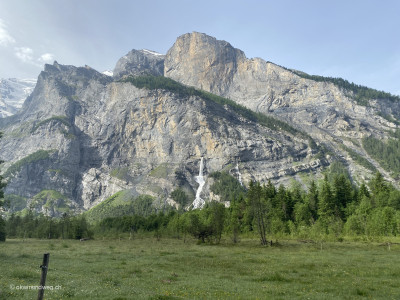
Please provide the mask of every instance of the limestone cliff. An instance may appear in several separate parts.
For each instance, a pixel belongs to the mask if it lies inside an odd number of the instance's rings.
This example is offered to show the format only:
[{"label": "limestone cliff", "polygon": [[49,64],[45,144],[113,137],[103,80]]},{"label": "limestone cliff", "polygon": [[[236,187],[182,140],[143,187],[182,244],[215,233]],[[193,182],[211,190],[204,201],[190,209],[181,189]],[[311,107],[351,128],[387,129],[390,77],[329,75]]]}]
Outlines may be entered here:
[{"label": "limestone cliff", "polygon": [[[273,130],[249,120],[233,111],[229,106],[207,101],[198,96],[181,96],[162,89],[152,90],[137,88],[129,82],[116,81],[88,67],[62,66],[55,61],[54,65],[47,65],[40,75],[35,90],[25,103],[22,112],[11,118],[4,119],[1,126],[5,134],[0,143],[2,157],[7,163],[3,166],[9,183],[5,191],[37,210],[57,215],[67,209],[77,211],[90,208],[120,190],[130,190],[132,195],[149,194],[155,197],[161,206],[165,201],[172,203],[169,195],[176,186],[175,171],[179,170],[185,177],[186,184],[194,191],[197,187],[194,177],[198,172],[200,158],[204,157],[206,174],[223,169],[232,170],[239,161],[243,178],[246,182],[251,179],[266,180],[270,177],[282,178],[295,172],[294,163],[309,171],[318,171],[324,163],[312,156],[306,140],[287,133]],[[54,205],[62,206],[64,210],[58,210]],[[208,193],[206,184],[203,198]]]},{"label": "limestone cliff", "polygon": [[163,76],[164,72],[164,58],[165,56],[150,50],[142,49],[144,50],[135,50],[133,49],[126,55],[119,59],[115,67],[113,72],[113,76],[117,79],[122,77],[131,75],[135,76],[139,75],[150,74],[156,76]]},{"label": "limestone cliff", "polygon": [[[165,56],[148,50],[133,50],[117,62],[113,77],[104,75],[89,67],[76,67],[57,64],[47,65],[39,77],[35,89],[25,102],[20,112],[11,117],[0,119],[0,129],[5,134],[0,141],[1,157],[6,163],[1,167],[8,182],[6,193],[12,201],[13,210],[20,210],[27,207],[53,215],[86,210],[121,190],[128,190],[132,195],[147,194],[153,196],[158,207],[168,204],[175,205],[169,195],[178,186],[177,171],[180,175],[179,181],[193,197],[198,186],[194,177],[199,174],[199,163],[203,156],[205,178],[213,171],[226,170],[246,183],[253,179],[264,182],[270,179],[276,182],[287,183],[294,178],[300,181],[310,173],[319,173],[336,158],[345,163],[356,180],[370,176],[371,172],[354,160],[354,153],[363,156],[390,179],[390,174],[381,169],[379,163],[367,155],[359,141],[364,135],[384,136],[387,130],[394,129],[397,125],[381,117],[381,113],[399,118],[399,104],[385,99],[371,99],[368,106],[359,105],[350,93],[329,82],[319,82],[300,77],[297,73],[258,58],[249,60],[244,53],[227,43],[197,32],[180,36]],[[299,130],[282,130],[282,126],[267,126],[226,100],[216,101],[201,92],[183,94],[167,88],[139,88],[127,80],[130,76],[165,76],[184,84],[228,98],[253,110],[287,122]],[[210,180],[206,181],[201,197],[208,199]],[[319,147],[315,146],[310,136],[316,141]]]},{"label": "limestone cliff", "polygon": [[330,82],[319,82],[301,77],[295,72],[259,58],[247,59],[241,50],[236,49],[226,42],[218,40],[201,33],[194,32],[180,36],[165,57],[165,76],[186,84],[229,98],[253,110],[277,117],[310,134],[317,142],[325,144],[339,157],[343,157],[350,165],[350,170],[361,179],[366,174],[365,170],[354,163],[347,152],[341,148],[349,148],[365,157],[392,181],[390,175],[381,168],[378,163],[368,156],[361,146],[360,139],[365,136],[373,135],[384,137],[387,131],[396,128],[396,124],[382,117],[382,113],[398,119],[400,115],[400,102],[394,102],[387,99],[370,99],[367,106],[358,104],[354,99],[352,92],[343,89]]}]

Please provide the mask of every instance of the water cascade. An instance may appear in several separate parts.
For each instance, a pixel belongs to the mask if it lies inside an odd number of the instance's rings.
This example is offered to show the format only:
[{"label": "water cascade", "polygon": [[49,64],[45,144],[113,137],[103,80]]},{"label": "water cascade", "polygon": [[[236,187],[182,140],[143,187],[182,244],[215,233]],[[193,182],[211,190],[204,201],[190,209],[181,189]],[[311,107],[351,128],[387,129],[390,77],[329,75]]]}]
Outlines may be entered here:
[{"label": "water cascade", "polygon": [[241,186],[243,186],[242,178],[239,168],[238,161],[236,167],[237,168],[235,168],[238,175],[238,180]]},{"label": "water cascade", "polygon": [[198,208],[202,208],[204,206],[205,202],[200,196],[204,185],[205,184],[205,180],[203,174],[203,168],[204,166],[203,157],[201,157],[199,173],[199,175],[195,177],[195,181],[199,184],[198,188],[196,192],[196,196],[194,201],[193,202],[193,207],[194,209]]}]

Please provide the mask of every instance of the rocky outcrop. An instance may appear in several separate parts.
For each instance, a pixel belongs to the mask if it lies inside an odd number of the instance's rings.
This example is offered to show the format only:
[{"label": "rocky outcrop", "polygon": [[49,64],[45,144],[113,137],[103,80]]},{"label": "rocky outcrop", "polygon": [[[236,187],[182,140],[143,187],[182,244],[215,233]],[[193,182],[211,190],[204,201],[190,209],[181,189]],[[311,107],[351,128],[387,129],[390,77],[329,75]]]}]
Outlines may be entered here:
[{"label": "rocky outcrop", "polygon": [[198,33],[186,34],[179,37],[173,46],[167,53],[165,59],[165,64],[164,75],[182,83],[202,89],[219,95],[226,96],[234,77],[238,70],[238,68],[246,59],[243,52],[234,48],[228,43],[224,41],[219,41],[212,37]]},{"label": "rocky outcrop", "polygon": [[113,76],[117,79],[130,75],[134,76],[141,75],[146,75],[163,76],[164,72],[164,55],[148,50],[145,49],[141,50],[132,50],[126,55],[119,60],[116,65],[113,72]]}]

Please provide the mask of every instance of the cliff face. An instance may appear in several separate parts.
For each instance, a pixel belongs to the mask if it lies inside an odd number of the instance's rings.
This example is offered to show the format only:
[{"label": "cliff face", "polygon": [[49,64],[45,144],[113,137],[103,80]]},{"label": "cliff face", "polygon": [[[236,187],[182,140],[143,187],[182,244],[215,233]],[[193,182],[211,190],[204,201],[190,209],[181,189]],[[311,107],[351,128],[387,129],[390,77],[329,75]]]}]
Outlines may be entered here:
[{"label": "cliff face", "polygon": [[[197,187],[194,176],[198,174],[200,158],[205,157],[205,175],[223,169],[232,170],[238,162],[245,182],[251,179],[267,180],[268,176],[278,178],[295,172],[293,161],[299,161],[296,167],[308,170],[319,170],[322,165],[321,161],[310,156],[307,141],[282,132],[275,131],[248,120],[237,114],[229,107],[205,100],[198,96],[183,97],[162,89],[155,90],[139,89],[130,83],[117,81],[88,67],[79,68],[56,64],[47,66],[40,75],[35,90],[25,103],[22,112],[12,118],[3,120],[2,130],[6,133],[0,143],[3,159],[7,162],[4,167],[9,182],[5,193],[21,198],[34,208],[57,215],[63,213],[57,207],[78,211],[89,208],[120,190],[130,190],[132,195],[149,194],[155,197],[161,206],[165,201],[173,204],[169,195],[176,186],[175,171],[183,172],[187,186],[192,189],[193,195]],[[207,183],[202,197],[207,194]]]},{"label": "cliff face", "polygon": [[116,65],[113,72],[113,76],[117,79],[130,75],[135,76],[142,75],[146,75],[150,74],[156,76],[163,76],[164,72],[164,55],[149,50],[143,49],[145,50],[132,50],[126,55],[119,60]]},{"label": "cliff face", "polygon": [[215,39],[201,33],[194,32],[180,36],[166,55],[164,72],[166,76],[185,84],[193,86],[231,99],[253,110],[277,117],[310,134],[317,142],[326,144],[336,155],[345,157],[353,174],[362,174],[366,173],[355,164],[341,145],[351,149],[364,156],[391,180],[390,175],[379,167],[378,163],[368,156],[362,147],[360,141],[362,137],[372,135],[384,137],[387,131],[396,128],[396,124],[389,121],[381,116],[382,114],[398,118],[400,114],[399,102],[393,102],[386,99],[370,99],[368,106],[358,105],[354,98],[353,93],[342,89],[332,83],[315,81],[298,76],[295,72],[258,58],[247,59],[243,53],[226,42]]},{"label": "cliff face", "polygon": [[[254,180],[288,183],[293,177],[301,181],[302,174],[320,172],[331,160],[330,155],[322,156],[310,148],[308,139],[303,135],[269,128],[246,117],[231,106],[211,101],[201,96],[182,96],[162,88],[151,90],[137,87],[120,79],[140,75],[167,76],[179,82],[229,98],[253,110],[278,117],[311,135],[321,145],[325,145],[346,163],[354,176],[362,178],[371,173],[352,160],[341,144],[365,155],[359,141],[362,136],[371,134],[380,135],[395,125],[378,116],[379,111],[395,115],[399,112],[396,102],[371,101],[370,107],[357,105],[350,95],[330,83],[320,83],[300,77],[289,70],[259,59],[247,59],[243,53],[226,42],[198,33],[182,35],[165,56],[148,50],[133,50],[118,61],[112,78],[87,67],[64,66],[57,63],[45,67],[32,94],[27,98],[21,111],[10,118],[0,119],[0,129],[5,135],[0,141],[1,158],[7,162],[2,166],[8,181],[6,192],[13,201],[13,210],[20,210],[27,207],[54,215],[88,209],[121,190],[129,190],[132,195],[147,194],[154,196],[157,205],[174,204],[169,195],[177,186],[176,171],[183,175],[185,190],[194,195],[198,186],[194,178],[199,172],[200,159],[204,158],[204,177],[214,171],[226,170],[238,177],[237,165],[243,182]],[[201,197],[208,199],[211,181],[208,177]]]}]

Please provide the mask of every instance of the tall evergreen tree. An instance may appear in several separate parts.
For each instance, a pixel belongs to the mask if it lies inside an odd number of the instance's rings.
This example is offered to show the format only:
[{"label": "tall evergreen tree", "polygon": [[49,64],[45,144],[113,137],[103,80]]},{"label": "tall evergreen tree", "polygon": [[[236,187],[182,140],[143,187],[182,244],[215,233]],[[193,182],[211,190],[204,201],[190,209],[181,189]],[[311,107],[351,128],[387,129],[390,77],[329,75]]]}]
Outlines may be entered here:
[{"label": "tall evergreen tree", "polygon": [[390,184],[384,179],[383,175],[379,172],[377,172],[374,178],[373,177],[369,183],[369,184],[371,191],[372,196],[371,198],[373,201],[373,205],[379,207],[383,207],[387,206],[391,188],[392,188]]},{"label": "tall evergreen tree", "polygon": [[353,199],[352,187],[350,181],[342,174],[341,174],[334,177],[334,204],[335,216],[339,216],[343,219],[344,219],[344,215],[345,209],[349,203],[351,203]]},{"label": "tall evergreen tree", "polygon": [[327,176],[325,176],[324,179],[319,199],[319,205],[318,210],[319,218],[323,220],[324,220],[334,215],[335,211],[335,207],[334,198],[332,192],[331,187],[328,181]]},{"label": "tall evergreen tree", "polygon": [[311,212],[312,221],[314,222],[317,220],[318,216],[319,196],[319,194],[317,186],[314,180],[312,180],[309,187],[308,192],[306,196],[306,203],[309,207],[309,211]]},{"label": "tall evergreen tree", "polygon": [[363,182],[360,187],[358,191],[357,200],[359,203],[363,198],[364,196],[368,198],[370,197],[370,193],[365,182]]}]

